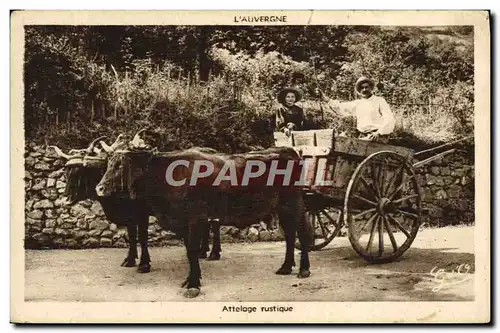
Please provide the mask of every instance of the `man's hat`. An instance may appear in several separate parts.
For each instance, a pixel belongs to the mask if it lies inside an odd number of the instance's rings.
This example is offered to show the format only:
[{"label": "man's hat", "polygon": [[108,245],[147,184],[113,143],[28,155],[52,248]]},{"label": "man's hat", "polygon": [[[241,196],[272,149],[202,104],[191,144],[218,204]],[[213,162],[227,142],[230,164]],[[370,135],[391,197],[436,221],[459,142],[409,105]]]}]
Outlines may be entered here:
[{"label": "man's hat", "polygon": [[302,99],[302,94],[300,90],[295,88],[287,87],[289,88],[285,88],[280,91],[277,98],[278,100],[281,104],[285,104],[285,99],[286,95],[290,92],[294,93],[294,94],[296,98],[295,102],[297,102]]},{"label": "man's hat", "polygon": [[361,84],[365,83],[369,83],[373,90],[375,83],[374,85],[374,81],[367,77],[363,76],[356,81],[355,88],[357,92],[359,92]]}]

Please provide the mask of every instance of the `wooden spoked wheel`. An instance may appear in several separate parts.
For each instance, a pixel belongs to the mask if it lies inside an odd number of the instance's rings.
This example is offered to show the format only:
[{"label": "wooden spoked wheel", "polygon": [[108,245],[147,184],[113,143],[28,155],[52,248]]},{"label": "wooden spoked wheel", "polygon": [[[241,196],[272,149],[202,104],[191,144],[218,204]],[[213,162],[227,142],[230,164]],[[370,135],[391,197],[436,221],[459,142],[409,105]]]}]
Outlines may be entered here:
[{"label": "wooden spoked wheel", "polygon": [[398,258],[410,247],[416,236],[421,222],[421,191],[412,166],[406,158],[399,154],[391,151],[382,151],[370,155],[357,166],[348,185],[344,203],[344,219],[348,225],[350,243],[358,254],[366,260],[375,263],[383,263],[392,261]]},{"label": "wooden spoked wheel", "polygon": [[[311,241],[310,251],[316,251],[321,249],[328,245],[339,233],[343,225],[343,215],[340,209],[333,207],[332,203],[327,199],[315,195],[310,198],[310,200],[306,200],[306,220],[309,225],[310,231],[310,243]],[[295,244],[296,249],[300,249],[300,244],[297,240]]]}]

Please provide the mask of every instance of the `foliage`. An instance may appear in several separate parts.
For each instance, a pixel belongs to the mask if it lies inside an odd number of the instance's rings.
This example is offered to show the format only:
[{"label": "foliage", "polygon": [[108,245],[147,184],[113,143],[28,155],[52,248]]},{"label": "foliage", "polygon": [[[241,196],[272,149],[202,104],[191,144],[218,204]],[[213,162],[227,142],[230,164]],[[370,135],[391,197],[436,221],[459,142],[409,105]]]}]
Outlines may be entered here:
[{"label": "foliage", "polygon": [[25,126],[27,140],[55,143],[68,147],[83,146],[98,135],[107,135],[111,141],[120,132],[132,133],[140,128],[149,127],[155,131],[160,149],[186,148],[194,145],[211,147],[228,152],[242,151],[253,145],[269,146],[272,142],[271,123],[277,92],[284,86],[298,86],[304,93],[303,106],[311,128],[331,127],[340,132],[352,126],[354,119],[340,119],[319,103],[313,88],[319,87],[330,97],[342,100],[356,99],[353,84],[360,75],[369,75],[377,80],[377,94],[386,98],[398,119],[396,133],[429,143],[449,140],[473,131],[473,44],[469,27],[442,28],[438,31],[414,28],[397,28],[318,26],[235,27],[229,26],[32,26],[26,28],[25,77]]},{"label": "foliage", "polygon": [[348,61],[341,69],[339,74],[331,84],[333,95],[340,99],[350,100],[355,97],[352,84],[359,76],[364,75],[375,78],[376,84],[376,94],[384,96],[397,116],[397,132],[407,132],[429,143],[447,141],[472,131],[474,99],[473,88],[473,53],[472,44],[444,41],[434,36],[416,35],[402,29],[385,31],[378,28],[371,28],[369,33],[352,34],[349,39]]}]

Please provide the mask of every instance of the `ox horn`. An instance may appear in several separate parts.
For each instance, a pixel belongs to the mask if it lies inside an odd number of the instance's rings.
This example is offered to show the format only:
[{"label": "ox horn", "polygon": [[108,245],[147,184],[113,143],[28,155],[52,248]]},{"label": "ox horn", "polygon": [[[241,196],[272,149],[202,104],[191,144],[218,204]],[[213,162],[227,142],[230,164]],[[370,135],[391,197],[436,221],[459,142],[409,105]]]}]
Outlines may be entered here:
[{"label": "ox horn", "polygon": [[120,145],[124,144],[123,140],[125,137],[125,135],[123,134],[119,134],[117,138],[113,144],[112,143],[111,147],[113,150],[113,151],[117,149]]},{"label": "ox horn", "polygon": [[85,149],[72,149],[67,153],[76,155],[78,154],[81,154],[87,152],[87,151],[86,147]]},{"label": "ox horn", "polygon": [[105,143],[104,141],[100,141],[101,146],[105,152],[110,153],[114,152],[119,146],[123,144],[123,142],[122,141],[125,136],[124,134],[119,134],[117,138],[114,143],[110,146]]},{"label": "ox horn", "polygon": [[106,142],[102,141],[100,141],[100,144],[103,149],[106,153],[112,153],[113,151],[113,150],[109,145],[108,146]]},{"label": "ox horn", "polygon": [[96,143],[97,142],[107,137],[105,136],[101,136],[97,138],[92,141],[86,151],[88,152],[86,153],[92,153],[94,149],[94,147]]},{"label": "ox horn", "polygon": [[140,135],[148,129],[143,129],[139,130],[135,135],[131,142],[129,143],[135,148],[143,148],[145,145],[145,143],[143,139],[141,139]]},{"label": "ox horn", "polygon": [[53,148],[57,154],[59,156],[69,160],[70,159],[76,154],[71,155],[65,154],[59,147],[55,146],[48,146],[48,148]]}]

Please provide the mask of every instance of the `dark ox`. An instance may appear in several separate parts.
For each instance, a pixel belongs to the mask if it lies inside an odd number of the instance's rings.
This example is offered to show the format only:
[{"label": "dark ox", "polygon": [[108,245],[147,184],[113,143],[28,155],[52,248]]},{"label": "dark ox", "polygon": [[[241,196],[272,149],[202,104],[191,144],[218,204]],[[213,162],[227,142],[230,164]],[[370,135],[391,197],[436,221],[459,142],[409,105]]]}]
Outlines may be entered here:
[{"label": "dark ox", "polygon": [[141,246],[141,256],[138,271],[142,273],[150,272],[150,258],[148,250],[148,227],[151,211],[144,200],[135,200],[127,198],[113,196],[105,197],[98,197],[95,191],[95,187],[103,176],[106,169],[108,156],[118,147],[124,144],[119,136],[112,146],[108,146],[101,140],[101,144],[104,150],[101,150],[94,146],[102,137],[93,141],[87,149],[79,150],[71,150],[68,154],[64,154],[58,147],[53,146],[59,156],[67,160],[65,167],[66,177],[67,181],[65,191],[65,195],[68,199],[68,204],[72,204],[85,199],[97,200],[101,205],[107,219],[111,222],[119,226],[126,226],[129,240],[129,249],[126,257],[121,265],[127,267],[134,267],[136,258],[138,258],[137,247],[137,238]]},{"label": "dark ox", "polygon": [[[103,137],[95,139],[86,149],[72,150],[66,154],[56,146],[52,146],[58,155],[66,160],[65,171],[67,181],[64,195],[69,205],[86,199],[97,200],[101,206],[107,219],[119,226],[127,227],[129,246],[128,254],[120,266],[129,267],[134,267],[138,258],[137,245],[138,240],[141,247],[141,256],[139,265],[137,270],[142,273],[148,273],[151,268],[148,247],[148,232],[149,216],[153,214],[146,202],[140,199],[136,200],[116,196],[104,197],[98,197],[95,191],[96,186],[102,178],[106,169],[108,157],[119,147],[126,145],[122,135],[110,147],[103,141]],[[220,230],[218,225],[216,221],[213,223],[214,243],[208,260],[220,260]],[[208,223],[203,239],[200,257],[206,258],[209,245],[209,237],[210,225]],[[215,152],[208,148],[191,148],[207,152]],[[102,150],[96,147],[99,140]]]},{"label": "dark ox", "polygon": [[[304,205],[301,188],[296,186],[282,186],[283,176],[277,176],[273,186],[267,186],[266,182],[270,164],[275,160],[281,170],[285,168],[288,162],[292,161],[294,168],[290,184],[300,179],[301,170],[300,158],[292,148],[272,148],[266,150],[235,155],[211,154],[190,150],[180,152],[156,153],[149,151],[119,151],[109,158],[107,170],[96,189],[98,195],[105,198],[118,196],[135,200],[145,200],[159,220],[169,221],[170,225],[164,227],[180,235],[184,240],[190,266],[188,278],[181,286],[187,286],[186,297],[194,297],[199,294],[201,273],[199,262],[200,242],[208,217],[219,218],[221,224],[244,228],[277,212],[285,235],[286,251],[284,262],[275,274],[291,274],[294,264],[294,245],[297,232],[301,246],[301,255],[298,277],[308,277],[310,264],[308,256],[309,240],[309,225],[305,222]],[[241,186],[242,175],[249,160],[265,162],[266,172],[260,177],[254,179],[246,186]],[[215,179],[227,161],[233,162],[237,173],[237,185],[231,184],[230,180],[223,180],[218,186],[213,186]],[[194,185],[190,185],[190,180],[194,173],[194,161],[210,162],[214,167],[214,171],[206,177],[202,178]],[[177,166],[173,171],[173,180],[188,179],[183,186],[173,186],[166,181],[166,171],[169,166],[180,161],[187,161],[187,166]],[[174,218],[165,219],[166,215]]]}]

